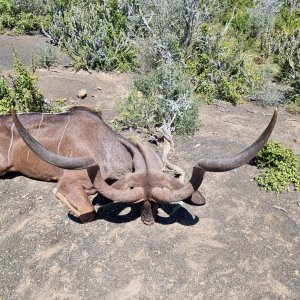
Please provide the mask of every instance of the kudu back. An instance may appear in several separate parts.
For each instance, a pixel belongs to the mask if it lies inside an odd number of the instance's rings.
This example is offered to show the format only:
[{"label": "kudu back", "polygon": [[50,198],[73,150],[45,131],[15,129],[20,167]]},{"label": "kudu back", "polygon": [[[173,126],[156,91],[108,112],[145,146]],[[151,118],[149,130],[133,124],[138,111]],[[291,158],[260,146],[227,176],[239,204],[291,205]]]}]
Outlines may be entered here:
[{"label": "kudu back", "polygon": [[88,196],[98,193],[115,202],[126,203],[141,202],[141,220],[146,224],[152,224],[156,218],[158,204],[165,204],[183,201],[192,205],[205,205],[205,200],[198,190],[203,180],[205,172],[222,172],[231,170],[249,162],[266,143],[275,125],[277,117],[276,109],[268,126],[258,139],[250,146],[235,156],[223,159],[201,159],[194,166],[190,180],[185,184],[163,172],[163,165],[161,160],[154,150],[149,146],[131,142],[115,132],[92,110],[82,107],[75,107],[66,113],[56,114],[32,113],[17,115],[13,107],[11,115],[0,116],[0,176],[10,172],[19,172],[28,177],[46,181],[57,181],[56,197],[66,206],[83,222],[90,222],[95,218],[96,212]]}]

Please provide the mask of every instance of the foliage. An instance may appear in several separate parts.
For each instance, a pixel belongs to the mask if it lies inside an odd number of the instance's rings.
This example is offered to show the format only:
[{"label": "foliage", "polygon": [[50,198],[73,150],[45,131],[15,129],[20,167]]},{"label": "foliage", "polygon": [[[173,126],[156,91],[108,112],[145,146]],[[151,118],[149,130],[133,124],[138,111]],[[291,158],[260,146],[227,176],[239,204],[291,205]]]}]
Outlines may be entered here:
[{"label": "foliage", "polygon": [[275,25],[277,13],[279,12],[282,4],[282,2],[277,0],[258,0],[253,7],[249,9],[251,28],[250,35],[251,37],[260,38],[263,43],[265,36],[269,34],[273,29]]},{"label": "foliage", "polygon": [[289,103],[287,103],[286,107],[289,112],[295,114],[300,114],[300,95],[296,95],[298,96],[293,98],[292,99]]},{"label": "foliage", "polygon": [[292,91],[287,95],[289,102],[287,105],[287,109],[292,113],[300,114],[300,73],[299,71],[292,85]]},{"label": "foliage", "polygon": [[255,90],[251,95],[251,99],[255,100],[259,103],[264,107],[271,106],[278,106],[285,103],[287,101],[284,92],[280,90],[278,83],[274,81],[272,74],[267,74],[270,72],[264,72],[262,76],[262,86],[258,89]]},{"label": "foliage", "polygon": [[35,67],[39,67],[46,68],[49,70],[51,67],[56,65],[57,61],[58,60],[56,51],[53,45],[48,44],[44,44],[40,46],[37,52],[37,55],[33,58]]},{"label": "foliage", "polygon": [[[167,106],[170,88],[174,90],[174,85],[158,84],[156,79],[161,77],[160,73],[162,69],[174,72],[166,82],[180,82],[170,78],[177,78],[178,73],[183,74],[186,79],[186,100],[196,93],[198,98],[210,102],[219,99],[227,101],[235,105],[240,103],[254,90],[259,90],[263,105],[288,104],[288,109],[295,111],[299,110],[300,36],[300,0],[226,0],[222,1],[200,0],[90,0],[77,1],[73,0],[0,0],[0,27],[14,29],[14,31],[31,32],[38,29],[42,20],[42,30],[50,39],[54,45],[59,45],[71,58],[76,69],[84,68],[109,71],[114,70],[125,71],[138,69],[143,75],[139,77],[144,86],[135,82],[135,87],[127,102],[128,108],[122,109],[124,117],[128,122],[149,117],[157,125],[164,120],[170,119],[173,127],[177,127],[179,133],[179,120],[184,120],[183,116],[189,111],[192,120],[197,114],[195,109],[198,100],[189,102],[179,107],[174,120],[174,104],[179,100],[173,95],[173,104]],[[274,64],[280,69],[275,80],[291,85],[292,92],[284,99],[281,93],[272,92],[272,83],[276,73],[271,75],[271,80],[263,81],[264,71]],[[55,63],[55,55],[49,48],[40,50],[38,64],[48,68]],[[155,114],[151,112],[151,105],[155,106],[158,102],[163,105]],[[148,87],[151,91],[149,97],[143,90]],[[163,95],[161,101],[155,100],[158,95]],[[184,122],[184,127],[190,127],[189,123]],[[154,77],[153,83],[148,82]],[[141,110],[145,106],[146,111]]]},{"label": "foliage", "polygon": [[188,0],[184,1],[178,0],[171,1],[149,0],[138,0],[138,9],[136,9],[136,21],[138,30],[135,32],[138,38],[138,45],[141,57],[140,62],[145,69],[154,68],[160,64],[167,61],[184,62],[186,51],[190,48],[195,40],[194,35],[197,35],[197,29],[202,21],[202,11],[197,0]]},{"label": "foliage", "polygon": [[236,39],[229,40],[225,37],[210,35],[208,34],[205,43],[201,41],[197,44],[193,59],[189,63],[189,69],[196,80],[196,91],[201,94],[206,101],[210,102],[214,99],[219,99],[230,102],[235,105],[239,103],[243,102],[243,96],[250,92],[254,87],[258,85],[260,78],[259,74],[255,72],[251,65],[242,55],[242,49],[240,49]]},{"label": "foliage", "polygon": [[0,79],[0,114],[7,113],[10,111],[11,104],[13,99],[13,94],[12,89],[8,86],[5,78],[1,74]]},{"label": "foliage", "polygon": [[[14,100],[17,103],[16,108],[20,111],[26,112],[55,111],[55,112],[60,111],[63,103],[62,101],[50,105],[45,101],[43,96],[40,90],[36,87],[37,79],[34,75],[30,70],[31,69],[25,67],[15,55],[13,67],[14,67],[14,73],[7,78],[0,76],[0,114],[4,114],[10,112],[11,105]],[[12,86],[9,83],[11,80]]]},{"label": "foliage", "polygon": [[[170,2],[166,1],[144,0],[139,14],[144,23],[139,27],[144,29],[144,42],[140,48],[141,63],[144,69],[153,68],[167,61],[174,61],[183,64],[195,83],[195,89],[198,94],[209,102],[217,98],[236,104],[242,102],[243,96],[259,82],[259,75],[254,72],[251,67],[242,56],[243,47],[239,46],[239,39],[229,36],[229,28],[234,16],[229,7],[234,6],[237,1],[229,1],[228,6],[209,1],[174,1]],[[228,17],[228,22],[220,25],[219,19],[222,14]]]},{"label": "foliage", "polygon": [[31,111],[35,112],[42,111],[43,96],[40,90],[36,88],[35,84],[37,83],[37,79],[26,66],[25,67],[15,55],[13,67],[14,67],[14,74],[12,78],[13,80],[13,87],[15,95],[14,94],[15,99],[18,104],[20,110],[25,112]]},{"label": "foliage", "polygon": [[0,30],[7,29],[14,30],[14,32],[19,34],[36,32],[40,28],[40,24],[42,19],[43,7],[43,1],[41,0],[30,1],[22,0],[0,0]]},{"label": "foliage", "polygon": [[293,153],[292,150],[285,147],[280,143],[275,141],[269,140],[265,146],[257,155],[254,159],[254,161],[258,166],[258,167],[263,169],[260,174],[256,178],[256,180],[261,187],[266,190],[272,190],[278,193],[289,190],[291,183],[295,188],[296,190],[300,190],[300,166],[297,155]]},{"label": "foliage", "polygon": [[51,101],[50,101],[46,99],[43,100],[43,108],[42,106],[43,112],[52,113],[58,113],[65,112],[67,108],[66,103],[66,99],[64,98],[57,98],[59,99],[55,99]]},{"label": "foliage", "polygon": [[152,133],[165,122],[172,126],[171,131],[176,130],[176,134],[192,134],[199,128],[198,113],[198,108],[190,91],[188,79],[178,65],[174,65],[164,64],[154,71],[147,74],[138,76],[135,80],[134,85],[134,89],[127,100],[121,104],[121,119],[118,121],[126,126],[144,128]]},{"label": "foliage", "polygon": [[74,0],[66,1],[60,1],[48,1],[47,9],[48,17],[45,27],[53,42],[61,46],[69,55],[72,59],[76,69],[85,68],[90,68],[100,70],[112,70],[116,69],[122,71],[131,70],[135,65],[135,48],[132,41],[129,37],[129,22],[118,0],[98,1],[95,0],[91,1],[84,0],[79,2]]}]

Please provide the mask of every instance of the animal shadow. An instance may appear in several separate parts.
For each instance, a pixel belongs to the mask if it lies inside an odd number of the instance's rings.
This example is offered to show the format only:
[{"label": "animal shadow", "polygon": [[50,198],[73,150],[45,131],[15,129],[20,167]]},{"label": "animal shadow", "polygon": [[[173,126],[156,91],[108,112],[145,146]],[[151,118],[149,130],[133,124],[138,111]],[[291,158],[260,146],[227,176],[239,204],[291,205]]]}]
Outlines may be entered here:
[{"label": "animal shadow", "polygon": [[[136,220],[138,218],[141,216],[141,208],[140,203],[132,204],[127,204],[115,203],[108,199],[98,195],[93,202],[94,206],[96,204],[100,205],[97,214],[97,219],[104,219],[107,221],[115,223],[124,223]],[[193,217],[186,209],[179,204],[172,204],[168,205],[159,205],[159,208],[164,211],[167,216],[161,216],[159,212],[156,218],[156,222],[165,225],[172,224],[176,222],[182,225],[187,226],[195,225],[199,220],[198,216]],[[127,208],[131,210],[127,213],[122,212],[128,209]]]},{"label": "animal shadow", "polygon": [[[93,205],[98,205],[100,206],[96,214],[96,220],[100,220],[102,219],[114,223],[127,223],[135,220],[141,217],[141,207],[140,203],[133,204],[129,204],[115,203],[108,199],[98,194],[93,200]],[[183,207],[179,204],[172,204],[168,205],[159,205],[160,209],[158,214],[156,218],[156,222],[163,225],[167,225],[172,224],[177,222],[178,223],[185,226],[191,226],[196,224],[199,222],[199,218],[197,216],[193,216]],[[78,219],[69,212],[69,218],[75,222],[80,223]],[[164,212],[166,216],[160,216],[160,210]]]}]

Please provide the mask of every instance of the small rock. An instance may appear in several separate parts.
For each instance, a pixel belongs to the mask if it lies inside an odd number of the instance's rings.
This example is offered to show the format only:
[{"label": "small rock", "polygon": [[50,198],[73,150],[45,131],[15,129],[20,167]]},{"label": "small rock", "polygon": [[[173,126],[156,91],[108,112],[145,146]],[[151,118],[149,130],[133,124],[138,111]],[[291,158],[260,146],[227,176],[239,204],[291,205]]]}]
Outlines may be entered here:
[{"label": "small rock", "polygon": [[82,89],[78,91],[76,95],[78,98],[83,99],[87,96],[87,91],[84,89]]},{"label": "small rock", "polygon": [[99,86],[97,86],[96,88],[97,90],[101,90],[103,89]]}]

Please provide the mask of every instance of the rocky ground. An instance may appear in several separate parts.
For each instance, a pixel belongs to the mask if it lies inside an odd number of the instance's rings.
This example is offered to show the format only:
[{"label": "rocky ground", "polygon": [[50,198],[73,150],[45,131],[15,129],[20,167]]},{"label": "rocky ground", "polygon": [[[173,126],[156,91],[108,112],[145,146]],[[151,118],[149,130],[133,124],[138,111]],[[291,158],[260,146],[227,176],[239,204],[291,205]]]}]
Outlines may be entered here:
[{"label": "rocky ground", "polygon": [[[254,166],[246,165],[234,171],[223,173],[207,173],[201,189],[208,202],[204,207],[178,206],[165,206],[160,208],[157,223],[151,226],[144,226],[139,219],[139,207],[115,205],[108,212],[100,209],[96,198],[94,202],[98,209],[98,219],[92,223],[83,225],[76,222],[68,215],[68,210],[58,202],[52,192],[56,184],[36,181],[21,176],[5,177],[0,180],[1,197],[0,202],[0,299],[273,299],[300,299],[300,193],[293,191],[279,195],[260,190],[253,178],[259,172]],[[177,139],[175,152],[170,154],[170,160],[177,163],[189,174],[193,165],[199,158],[206,157],[212,158],[234,154],[248,145],[262,132],[271,117],[272,108],[264,109],[250,103],[236,107],[223,103],[201,107],[200,117],[204,125],[194,136]],[[66,98],[68,104],[96,106],[102,110],[104,119],[108,121],[117,115],[116,104],[129,93],[130,76],[124,74],[75,72],[62,67],[65,57],[61,56],[61,66],[49,71],[38,69],[39,85],[47,98]],[[11,44],[16,49],[25,63],[30,63],[30,57],[37,45],[46,41],[39,36],[26,37],[0,36],[0,69],[5,73],[11,70]],[[291,115],[280,107],[278,123],[272,137],[282,142],[300,155],[300,117]],[[78,100],[75,92],[84,87],[89,95],[83,100]]]}]

